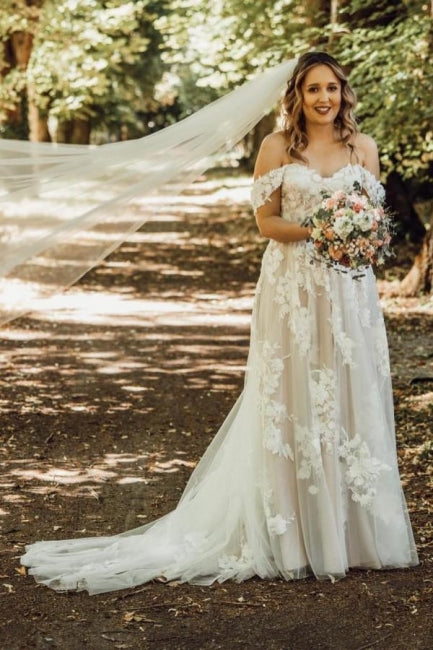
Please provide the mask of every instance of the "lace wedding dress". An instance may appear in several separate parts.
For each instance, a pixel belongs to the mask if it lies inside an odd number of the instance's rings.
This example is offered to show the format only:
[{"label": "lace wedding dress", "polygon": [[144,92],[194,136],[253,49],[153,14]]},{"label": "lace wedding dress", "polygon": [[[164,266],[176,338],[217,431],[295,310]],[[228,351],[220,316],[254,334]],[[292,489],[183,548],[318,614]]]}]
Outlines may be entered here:
[{"label": "lace wedding dress", "polygon": [[[313,573],[318,579],[343,577],[349,567],[390,568],[416,566],[418,559],[397,466],[390,373],[386,335],[372,269],[359,280],[311,261],[310,245],[304,242],[285,244],[270,241],[264,255],[253,307],[250,348],[244,390],[193,473],[176,509],[154,522],[116,536],[40,542],[28,546],[22,562],[37,581],[57,590],[88,590],[91,594],[130,587],[158,578],[204,584],[231,579],[241,581],[256,575],[265,578],[299,579]],[[322,190],[350,189],[357,180],[375,203],[383,200],[383,188],[370,173],[358,165],[347,165],[328,178],[296,162],[270,171],[255,182],[251,196],[254,209],[265,203],[273,191],[281,186],[283,219],[302,221],[320,202]]]}]

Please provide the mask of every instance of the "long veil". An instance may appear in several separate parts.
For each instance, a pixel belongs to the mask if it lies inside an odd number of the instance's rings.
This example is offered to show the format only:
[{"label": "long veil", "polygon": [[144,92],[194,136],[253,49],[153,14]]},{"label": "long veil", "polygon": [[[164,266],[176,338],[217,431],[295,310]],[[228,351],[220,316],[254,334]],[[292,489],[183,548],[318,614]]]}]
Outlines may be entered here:
[{"label": "long veil", "polygon": [[217,155],[232,148],[277,101],[285,82],[293,71],[296,61],[292,59],[272,68],[176,124],[141,139],[106,144],[99,147],[5,140],[0,140],[0,325],[25,313],[38,310],[44,299],[71,285],[125,240],[129,233],[139,229],[156,208],[152,203],[152,195],[177,191],[192,181],[213,163]]},{"label": "long veil", "polygon": [[[393,420],[391,382],[387,356],[386,336],[372,271],[361,278],[359,285],[343,274],[325,272],[322,266],[312,269],[306,248],[273,248],[272,243],[267,249],[252,318],[250,347],[246,368],[244,389],[193,472],[175,509],[158,519],[124,533],[107,536],[41,541],[30,544],[21,560],[37,581],[57,590],[84,590],[97,594],[132,587],[157,578],[205,585],[229,579],[243,581],[251,577],[297,579],[313,574],[320,579],[342,579],[349,567],[390,568],[414,566],[418,559],[398,471]],[[35,287],[37,296],[73,281],[143,221],[143,210],[133,197],[144,196],[144,214],[152,208],[150,192],[183,183],[205,168],[215,154],[235,143],[256,123],[265,110],[275,102],[295,63],[289,62],[275,68],[175,126],[143,140],[93,149],[37,147],[12,142],[4,172],[13,194],[31,208],[30,192],[39,195],[40,212],[28,217],[20,212],[9,222],[13,245],[3,247],[5,280]],[[302,184],[302,175],[289,207],[295,217],[304,215],[304,200],[319,199],[322,183]],[[282,182],[281,169],[260,179],[260,206]],[[361,172],[357,165],[344,168],[348,189]],[[14,224],[23,224],[24,240],[14,238]]]}]

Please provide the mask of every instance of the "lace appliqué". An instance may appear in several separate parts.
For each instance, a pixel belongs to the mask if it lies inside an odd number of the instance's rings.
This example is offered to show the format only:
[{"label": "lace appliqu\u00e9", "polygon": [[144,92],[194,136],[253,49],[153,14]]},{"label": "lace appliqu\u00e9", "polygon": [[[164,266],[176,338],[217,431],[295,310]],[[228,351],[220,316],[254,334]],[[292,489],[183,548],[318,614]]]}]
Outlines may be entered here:
[{"label": "lace appliqu\u00e9", "polygon": [[282,457],[289,458],[293,461],[294,459],[293,451],[288,443],[283,441],[281,429],[283,422],[289,419],[285,405],[270,399],[265,402],[263,409],[264,411],[264,447],[273,454],[277,454]]},{"label": "lace appliqu\u00e9", "polygon": [[289,525],[296,519],[294,514],[288,519],[283,518],[281,514],[277,514],[276,516],[268,518],[267,521],[268,531],[271,536],[279,536],[285,534]]},{"label": "lace appliqu\u00e9", "polygon": [[376,323],[373,329],[373,335],[377,366],[380,372],[383,377],[388,377],[390,374],[389,353],[386,332],[382,318],[379,318]]},{"label": "lace appliqu\u00e9", "polygon": [[344,364],[354,368],[355,364],[353,358],[353,351],[355,347],[355,341],[349,337],[344,330],[343,325],[343,320],[340,306],[338,296],[332,296],[333,291],[331,293],[332,306],[330,322],[335,341],[341,353]]},{"label": "lace appliqu\u00e9", "polygon": [[361,323],[363,327],[367,328],[371,327],[371,315],[370,310],[368,304],[368,289],[366,281],[361,281],[358,285],[356,282],[352,283],[353,290],[356,295],[355,299],[358,313]]},{"label": "lace appliqu\u00e9", "polygon": [[369,509],[372,505],[377,492],[376,483],[378,478],[382,472],[391,470],[391,467],[378,459],[372,456],[367,444],[357,433],[351,440],[344,431],[345,441],[340,445],[338,450],[340,458],[346,463],[345,479],[346,483],[352,494],[352,500]]},{"label": "lace appliqu\u00e9", "polygon": [[259,379],[259,389],[262,397],[260,406],[263,420],[263,445],[265,449],[281,457],[294,459],[293,451],[288,443],[283,440],[282,428],[284,424],[289,418],[286,406],[281,402],[276,401],[273,397],[278,389],[280,378],[284,368],[284,363],[277,353],[279,347],[278,343],[271,344],[265,340],[262,349],[262,354],[261,367]]},{"label": "lace appliqu\u00e9", "polygon": [[320,434],[320,441],[327,453],[332,453],[336,440],[337,431],[336,410],[336,398],[337,380],[335,371],[329,368],[325,368],[320,370],[315,371],[310,387],[313,411],[313,415],[319,428]]},{"label": "lace appliqu\u00e9", "polygon": [[281,263],[284,259],[284,255],[279,244],[275,241],[271,241],[268,246],[263,256],[262,261],[262,270],[268,281],[272,285],[274,285],[276,281],[275,275],[279,268]]},{"label": "lace appliqu\u00e9", "polygon": [[385,199],[385,190],[382,184],[376,179],[374,175],[367,170],[361,167],[362,185],[367,193],[371,201],[375,206],[384,204]]},{"label": "lace appliqu\u00e9", "polygon": [[[334,371],[328,367],[312,372],[310,387],[312,422],[311,426],[296,425],[295,430],[298,453],[300,458],[297,475],[299,479],[310,480],[319,478],[323,472],[323,463],[322,452],[332,453],[337,440],[338,431],[336,419],[336,389],[337,379]],[[310,494],[317,494],[319,489],[315,484],[311,484],[308,489]]]},{"label": "lace appliqu\u00e9", "polygon": [[306,307],[302,306],[299,293],[299,287],[297,286],[296,279],[289,270],[283,275],[278,278],[273,299],[279,306],[279,315],[281,319],[287,317],[288,326],[298,347],[299,354],[305,357],[311,346],[311,319],[309,311]]},{"label": "lace appliqu\u00e9", "polygon": [[[318,199],[316,192],[307,192],[300,188],[295,183],[286,182],[284,185],[284,191],[282,197],[282,211],[283,215],[292,215],[297,214],[301,211],[303,215],[313,212],[317,207],[321,199],[320,194]],[[296,221],[302,221],[298,217]]]},{"label": "lace appliqu\u00e9", "polygon": [[221,572],[221,580],[233,579],[234,578],[239,581],[242,581],[247,579],[255,574],[254,567],[253,569],[254,556],[252,551],[246,542],[244,542],[241,547],[241,551],[239,556],[226,554],[221,556],[218,561],[218,565]]},{"label": "lace appliqu\u00e9", "polygon": [[320,439],[320,429],[316,426],[308,427],[295,424],[295,433],[298,451],[301,458],[298,465],[297,478],[306,480],[311,478],[315,475],[320,475],[322,472],[322,457]]},{"label": "lace appliqu\u00e9", "polygon": [[251,202],[255,215],[259,207],[260,207],[270,200],[272,193],[281,185],[284,173],[285,167],[280,167],[271,170],[254,181],[251,192]]},{"label": "lace appliqu\u00e9", "polygon": [[355,282],[350,282],[347,287],[349,292],[348,297],[352,311],[358,315],[362,327],[367,328],[371,327],[371,314],[368,302],[368,285],[367,278],[365,277]]},{"label": "lace appliqu\u00e9", "polygon": [[296,519],[295,513],[293,512],[285,518],[280,512],[272,516],[273,496],[273,491],[271,488],[267,488],[263,491],[264,501],[264,508],[267,526],[270,536],[279,536],[285,534],[289,525],[293,523]]}]

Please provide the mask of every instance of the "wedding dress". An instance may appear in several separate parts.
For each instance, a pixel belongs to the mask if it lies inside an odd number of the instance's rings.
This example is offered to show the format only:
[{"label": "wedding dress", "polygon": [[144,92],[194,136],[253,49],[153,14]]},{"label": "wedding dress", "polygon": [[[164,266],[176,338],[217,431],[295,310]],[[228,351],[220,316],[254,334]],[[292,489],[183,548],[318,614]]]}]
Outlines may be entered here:
[{"label": "wedding dress", "polygon": [[[391,385],[386,334],[373,273],[370,267],[359,280],[312,260],[309,242],[283,244],[271,240],[265,251],[254,300],[251,329],[251,342],[243,391],[193,473],[176,509],[156,521],[116,536],[40,542],[28,546],[22,562],[37,581],[57,590],[88,590],[91,594],[131,587],[158,578],[206,585],[229,579],[241,581],[251,577],[297,579],[313,574],[319,579],[340,579],[351,566],[379,569],[416,566],[418,559],[397,465]],[[375,203],[383,201],[383,187],[360,165],[346,165],[330,177],[322,177],[312,169],[294,162],[272,170],[253,183],[252,204],[255,209],[266,202],[274,190],[281,186],[282,218],[300,222],[321,202],[321,190],[350,190],[357,180]]]}]

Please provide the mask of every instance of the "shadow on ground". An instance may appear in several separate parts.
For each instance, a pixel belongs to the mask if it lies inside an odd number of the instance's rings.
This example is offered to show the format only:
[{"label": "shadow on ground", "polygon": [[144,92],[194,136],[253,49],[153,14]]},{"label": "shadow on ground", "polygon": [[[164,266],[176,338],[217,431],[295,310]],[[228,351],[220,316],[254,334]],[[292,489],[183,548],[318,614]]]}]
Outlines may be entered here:
[{"label": "shadow on ground", "polygon": [[240,178],[238,186],[220,180],[199,184],[187,201],[172,199],[167,216],[160,214],[68,293],[48,301],[45,310],[2,329],[0,357],[1,471],[0,644],[6,650],[37,648],[91,649],[126,648],[190,649],[237,648],[316,650],[408,649],[431,648],[433,591],[431,503],[431,440],[433,311],[427,303],[404,304],[396,299],[386,299],[395,388],[399,452],[403,480],[421,556],[421,566],[409,571],[351,571],[346,579],[332,584],[309,579],[292,583],[254,579],[242,584],[226,583],[205,588],[155,582],[134,590],[90,597],[86,594],[57,594],[35,584],[18,565],[25,544],[39,539],[62,538],[117,532],[147,522],[174,508],[190,473],[242,389],[243,371],[248,352],[249,316],[262,248],[246,200],[245,179]]}]

